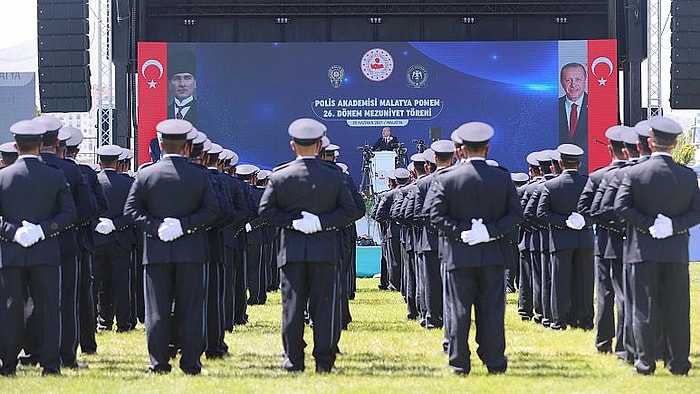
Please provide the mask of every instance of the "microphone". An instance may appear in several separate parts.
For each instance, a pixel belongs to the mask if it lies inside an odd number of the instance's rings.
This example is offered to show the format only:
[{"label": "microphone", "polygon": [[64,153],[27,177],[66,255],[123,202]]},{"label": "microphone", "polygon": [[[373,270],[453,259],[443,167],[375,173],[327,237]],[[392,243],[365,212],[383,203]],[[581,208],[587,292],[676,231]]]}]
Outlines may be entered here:
[{"label": "microphone", "polygon": [[608,144],[596,138],[595,141],[597,143],[599,143],[603,145],[607,146]]}]

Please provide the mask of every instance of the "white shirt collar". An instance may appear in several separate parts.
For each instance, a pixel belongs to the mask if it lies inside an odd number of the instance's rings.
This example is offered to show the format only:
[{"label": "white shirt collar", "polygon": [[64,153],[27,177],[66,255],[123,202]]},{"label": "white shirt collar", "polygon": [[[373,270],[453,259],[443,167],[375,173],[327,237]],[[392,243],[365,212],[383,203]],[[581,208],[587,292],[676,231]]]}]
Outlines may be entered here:
[{"label": "white shirt collar", "polygon": [[162,158],[164,159],[166,158],[183,157],[182,155],[178,154],[163,154]]},{"label": "white shirt collar", "polygon": [[465,164],[466,162],[477,161],[485,161],[486,159],[482,157],[472,157],[465,159]]},{"label": "white shirt collar", "polygon": [[181,101],[176,98],[174,98],[174,101],[175,105],[180,106],[185,106],[190,104],[193,100],[193,96],[189,96],[189,97],[184,99]]},{"label": "white shirt collar", "polygon": [[654,152],[650,155],[653,157],[658,156],[666,156],[671,157],[673,156],[669,153],[665,152]]},{"label": "white shirt collar", "polygon": [[17,159],[18,160],[23,160],[28,158],[33,159],[37,159],[40,157],[36,155],[30,155],[26,154],[24,155],[19,155]]}]

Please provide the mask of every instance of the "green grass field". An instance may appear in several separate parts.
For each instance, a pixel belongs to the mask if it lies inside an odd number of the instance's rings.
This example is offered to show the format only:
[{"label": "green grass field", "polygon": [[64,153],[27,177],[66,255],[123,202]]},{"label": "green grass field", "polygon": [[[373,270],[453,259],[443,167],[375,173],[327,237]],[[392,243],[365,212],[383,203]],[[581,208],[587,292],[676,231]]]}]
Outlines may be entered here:
[{"label": "green grass field", "polygon": [[425,331],[414,322],[405,321],[405,307],[398,294],[377,290],[377,279],[359,279],[357,298],[351,305],[354,321],[341,339],[340,346],[344,354],[339,357],[333,374],[320,376],[313,372],[310,330],[307,329],[307,371],[299,374],[289,374],[280,369],[282,348],[279,333],[281,310],[279,293],[273,293],[265,306],[249,307],[250,323],[226,337],[233,357],[216,361],[203,360],[204,370],[202,376],[188,377],[176,368],[168,375],[155,375],[147,373],[148,358],[143,327],[129,333],[102,332],[98,334],[98,354],[80,358],[89,363],[89,369],[77,371],[64,370],[62,377],[42,378],[38,367],[21,367],[16,378],[0,379],[0,393],[71,392],[340,392],[526,392],[535,393],[558,392],[700,392],[700,319],[697,302],[700,291],[700,264],[691,264],[691,292],[693,299],[691,320],[692,336],[691,360],[696,366],[687,377],[672,376],[659,363],[656,375],[648,377],[631,374],[632,368],[611,355],[597,355],[594,345],[594,333],[579,330],[553,331],[528,322],[521,322],[517,315],[515,295],[509,295],[506,315],[507,355],[509,359],[508,373],[497,376],[489,375],[476,355],[472,332],[472,373],[467,377],[454,377],[441,350],[442,331]]}]

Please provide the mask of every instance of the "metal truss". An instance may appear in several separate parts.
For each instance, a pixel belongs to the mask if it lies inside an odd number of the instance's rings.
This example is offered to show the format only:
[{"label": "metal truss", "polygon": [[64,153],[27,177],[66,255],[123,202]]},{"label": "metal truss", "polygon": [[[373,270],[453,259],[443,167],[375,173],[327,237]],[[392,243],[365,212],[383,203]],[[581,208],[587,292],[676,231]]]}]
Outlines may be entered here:
[{"label": "metal truss", "polygon": [[111,57],[111,0],[98,0],[97,20],[98,30],[98,75],[97,90],[98,94],[97,101],[97,121],[98,147],[111,144],[113,140],[113,112],[114,104],[113,75],[113,65]]},{"label": "metal truss", "polygon": [[381,4],[363,3],[317,4],[170,4],[146,5],[146,17],[176,17],[221,16],[326,16],[405,15],[564,15],[599,14],[608,14],[608,8],[607,1],[584,2],[559,3],[547,2],[505,2],[483,3],[438,3],[428,4],[406,3],[385,3]]},{"label": "metal truss", "polygon": [[648,82],[647,86],[648,90],[647,95],[647,115],[650,117],[661,114],[662,103],[661,102],[661,75],[660,71],[661,63],[661,38],[662,34],[661,13],[661,0],[647,0],[648,8],[647,67]]}]

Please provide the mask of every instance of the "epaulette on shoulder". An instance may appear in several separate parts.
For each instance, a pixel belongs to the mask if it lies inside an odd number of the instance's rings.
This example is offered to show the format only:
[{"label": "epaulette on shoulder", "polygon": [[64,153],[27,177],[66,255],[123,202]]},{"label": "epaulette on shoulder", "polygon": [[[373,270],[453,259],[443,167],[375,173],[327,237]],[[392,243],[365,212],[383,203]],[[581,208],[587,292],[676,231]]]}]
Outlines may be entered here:
[{"label": "epaulette on shoulder", "polygon": [[137,168],[137,172],[150,166],[154,164],[153,162],[147,162],[142,164]]},{"label": "epaulette on shoulder", "polygon": [[292,163],[292,161],[285,163],[279,165],[275,167],[274,167],[272,171],[275,172],[283,169],[289,166],[290,163]]}]

